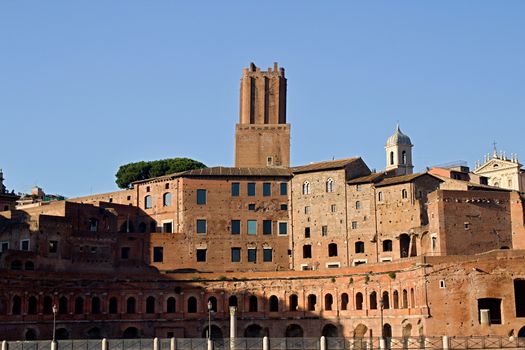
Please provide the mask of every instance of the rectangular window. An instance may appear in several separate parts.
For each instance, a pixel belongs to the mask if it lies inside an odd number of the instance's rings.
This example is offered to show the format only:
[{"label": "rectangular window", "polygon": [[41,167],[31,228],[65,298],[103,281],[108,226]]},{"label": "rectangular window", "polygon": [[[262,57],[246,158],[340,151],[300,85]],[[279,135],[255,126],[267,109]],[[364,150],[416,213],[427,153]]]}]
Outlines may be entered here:
[{"label": "rectangular window", "polygon": [[8,250],[9,248],[9,242],[3,241],[5,242],[0,242],[0,252],[4,252]]},{"label": "rectangular window", "polygon": [[231,220],[231,233],[237,235],[241,233],[241,224],[240,220]]},{"label": "rectangular window", "polygon": [[267,235],[271,235],[272,233],[272,220],[263,220],[263,234]]},{"label": "rectangular window", "polygon": [[357,221],[352,221],[351,226],[352,229],[357,229],[358,225]]},{"label": "rectangular window", "polygon": [[257,252],[256,248],[248,248],[248,262],[256,262],[256,252]]},{"label": "rectangular window", "polygon": [[256,194],[256,184],[254,183],[248,183],[247,186],[247,195],[250,196],[255,196]]},{"label": "rectangular window", "polygon": [[288,210],[288,208],[287,204],[281,204],[280,207],[281,210]]},{"label": "rectangular window", "polygon": [[121,259],[129,259],[130,251],[130,247],[122,247],[121,250]]},{"label": "rectangular window", "polygon": [[231,248],[231,261],[234,262],[240,262],[241,260],[241,248]]},{"label": "rectangular window", "polygon": [[323,236],[327,236],[328,234],[328,227],[327,225],[323,225],[321,231],[321,235]]},{"label": "rectangular window", "polygon": [[48,244],[48,249],[49,253],[57,253],[58,249],[58,241],[54,240],[50,240]]},{"label": "rectangular window", "polygon": [[273,252],[272,248],[264,248],[263,251],[263,261],[266,262],[272,262]]},{"label": "rectangular window", "polygon": [[287,222],[279,222],[279,235],[287,235]]},{"label": "rectangular window", "polygon": [[153,262],[163,262],[163,247],[154,247],[153,256]]},{"label": "rectangular window", "polygon": [[205,189],[197,189],[197,204],[200,205],[205,205],[206,203],[206,198],[207,194]]},{"label": "rectangular window", "polygon": [[248,220],[247,225],[247,234],[250,235],[256,235],[257,231],[257,221],[255,220]]},{"label": "rectangular window", "polygon": [[249,204],[248,205],[248,210],[253,211],[255,211],[256,207],[257,206],[253,203]]},{"label": "rectangular window", "polygon": [[330,207],[330,209],[331,213],[335,213],[336,211],[336,204],[332,204]]},{"label": "rectangular window", "polygon": [[29,239],[25,239],[20,241],[20,249],[25,251],[29,251]]},{"label": "rectangular window", "polygon": [[305,227],[305,232],[304,230],[305,236],[305,238],[310,238],[310,227]]},{"label": "rectangular window", "polygon": [[207,232],[207,224],[206,220],[202,219],[198,219],[196,222],[196,228],[197,234],[206,234]]},{"label": "rectangular window", "polygon": [[305,259],[312,258],[312,249],[311,245],[304,245],[303,248],[303,258]]},{"label": "rectangular window", "polygon": [[305,214],[309,214],[310,212],[310,206],[305,206],[304,208],[304,212]]},{"label": "rectangular window", "polygon": [[240,184],[237,182],[233,182],[231,185],[231,193],[232,197],[236,197],[240,195]]},{"label": "rectangular window", "polygon": [[206,260],[206,255],[207,249],[197,249],[196,254],[197,262],[205,262]]},{"label": "rectangular window", "polygon": [[287,183],[283,182],[284,183],[280,183],[280,195],[282,196],[287,195]]},{"label": "rectangular window", "polygon": [[169,222],[163,222],[162,225],[162,232],[165,233],[171,233],[173,232],[172,227],[173,226],[171,221]]},{"label": "rectangular window", "polygon": [[263,183],[263,196],[271,196],[271,183]]}]

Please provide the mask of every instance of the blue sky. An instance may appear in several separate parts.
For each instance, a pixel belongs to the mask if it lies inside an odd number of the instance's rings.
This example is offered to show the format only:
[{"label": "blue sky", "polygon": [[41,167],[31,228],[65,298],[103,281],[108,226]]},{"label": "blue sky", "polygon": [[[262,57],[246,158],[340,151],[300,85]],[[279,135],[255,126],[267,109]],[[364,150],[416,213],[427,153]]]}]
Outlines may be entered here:
[{"label": "blue sky", "polygon": [[497,142],[499,148],[525,156],[523,137],[525,122],[525,1],[512,1],[136,1],[5,1],[0,2],[0,117],[2,148],[0,159],[8,188],[27,193],[34,184],[49,192],[71,197],[115,190],[114,176],[119,166],[128,162],[184,156],[199,160],[210,166],[233,164],[234,126],[238,119],[240,72],[253,61],[264,69],[276,62],[285,67],[288,80],[288,119],[292,126],[292,164],[361,155],[371,168],[382,169],[385,163],[384,144],[399,120],[402,130],[412,138],[416,171],[428,166],[458,160],[468,161],[471,166]]}]

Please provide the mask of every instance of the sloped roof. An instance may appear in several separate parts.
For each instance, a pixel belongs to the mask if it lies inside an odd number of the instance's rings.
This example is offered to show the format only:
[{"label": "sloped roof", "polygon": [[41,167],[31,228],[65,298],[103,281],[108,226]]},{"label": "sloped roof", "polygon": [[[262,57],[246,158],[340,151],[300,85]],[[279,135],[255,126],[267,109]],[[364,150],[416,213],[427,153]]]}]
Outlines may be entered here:
[{"label": "sloped roof", "polygon": [[291,169],[292,173],[302,173],[318,171],[322,170],[341,169],[352,163],[357,161],[361,159],[360,157],[351,157],[353,158],[348,158],[336,160],[326,161],[321,162],[313,163],[307,165],[292,167]]},{"label": "sloped roof", "polygon": [[379,182],[385,175],[385,173],[372,173],[372,174],[365,176],[360,177],[347,181],[348,184],[359,184],[366,183]]},{"label": "sloped roof", "polygon": [[141,180],[133,182],[132,184],[136,184],[157,181],[162,181],[182,177],[196,177],[203,176],[220,177],[224,176],[226,177],[237,176],[241,177],[246,176],[265,176],[272,177],[279,176],[288,177],[292,175],[292,174],[289,168],[245,168],[227,167],[217,166],[219,167],[214,167],[190,170],[166,175],[158,177]]},{"label": "sloped roof", "polygon": [[433,177],[441,182],[443,182],[443,180],[431,174],[424,172],[426,173],[417,173],[392,177],[386,178],[377,183],[376,182],[376,187],[380,187],[385,186],[410,182],[422,176],[429,176]]}]

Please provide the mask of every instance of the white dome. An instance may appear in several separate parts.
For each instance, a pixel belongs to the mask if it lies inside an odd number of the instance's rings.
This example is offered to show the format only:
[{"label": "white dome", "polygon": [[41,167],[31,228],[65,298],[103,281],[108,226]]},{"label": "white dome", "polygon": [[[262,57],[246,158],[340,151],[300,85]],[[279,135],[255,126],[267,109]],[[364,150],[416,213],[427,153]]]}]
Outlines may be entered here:
[{"label": "white dome", "polygon": [[408,145],[412,146],[410,138],[406,135],[402,133],[398,124],[396,128],[396,130],[394,134],[388,138],[386,145],[387,147],[389,146],[402,145]]}]

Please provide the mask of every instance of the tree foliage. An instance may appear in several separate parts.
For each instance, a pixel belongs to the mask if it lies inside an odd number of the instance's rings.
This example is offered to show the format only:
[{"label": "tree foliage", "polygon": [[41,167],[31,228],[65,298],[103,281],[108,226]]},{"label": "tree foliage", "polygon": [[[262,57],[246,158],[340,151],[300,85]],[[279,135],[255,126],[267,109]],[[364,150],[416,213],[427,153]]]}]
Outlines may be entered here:
[{"label": "tree foliage", "polygon": [[129,188],[132,182],[179,172],[195,169],[206,168],[206,165],[198,161],[187,158],[170,158],[172,159],[167,159],[152,161],[143,161],[131,163],[120,166],[116,174],[116,183],[119,188]]}]

